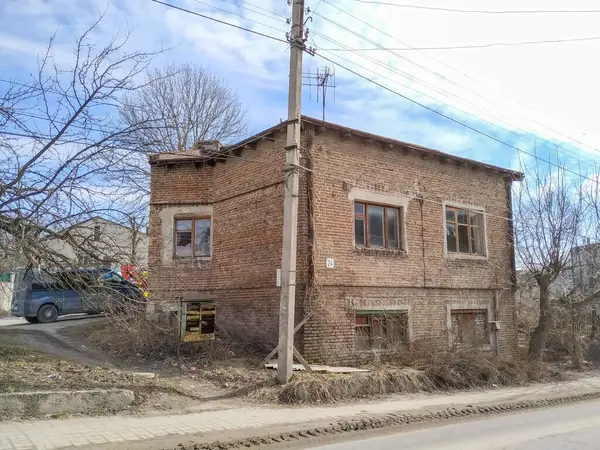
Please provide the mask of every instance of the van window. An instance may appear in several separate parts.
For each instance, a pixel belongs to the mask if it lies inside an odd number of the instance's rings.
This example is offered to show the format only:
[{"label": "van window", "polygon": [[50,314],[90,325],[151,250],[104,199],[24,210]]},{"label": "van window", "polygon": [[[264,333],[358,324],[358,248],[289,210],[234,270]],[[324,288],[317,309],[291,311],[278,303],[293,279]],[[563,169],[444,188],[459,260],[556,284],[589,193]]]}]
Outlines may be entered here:
[{"label": "van window", "polygon": [[32,275],[32,285],[31,290],[47,290],[58,289],[57,280],[53,277],[47,273],[43,272],[39,272]]}]

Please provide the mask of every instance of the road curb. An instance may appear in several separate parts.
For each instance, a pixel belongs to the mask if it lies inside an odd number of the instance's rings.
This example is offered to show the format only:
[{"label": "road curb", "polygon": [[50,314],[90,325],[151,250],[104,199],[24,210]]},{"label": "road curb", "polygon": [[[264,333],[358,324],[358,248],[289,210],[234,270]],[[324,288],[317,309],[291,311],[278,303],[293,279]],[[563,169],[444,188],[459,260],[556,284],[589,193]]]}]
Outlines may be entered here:
[{"label": "road curb", "polygon": [[600,390],[583,394],[554,397],[538,400],[528,400],[470,405],[458,407],[434,408],[419,412],[402,412],[365,416],[354,419],[337,421],[326,427],[309,427],[303,428],[299,423],[299,430],[273,435],[267,435],[222,442],[200,443],[184,445],[180,444],[176,450],[219,450],[258,447],[265,447],[285,443],[296,442],[308,439],[330,436],[342,433],[371,430],[395,426],[449,420],[458,418],[513,411],[533,409],[587,401],[600,398]]},{"label": "road curb", "polygon": [[96,389],[94,390],[62,391],[47,391],[4,393],[0,394],[0,415],[1,419],[28,417],[44,415],[55,415],[79,413],[92,413],[98,411],[119,411],[125,409],[134,402],[135,396],[133,390],[121,389]]}]

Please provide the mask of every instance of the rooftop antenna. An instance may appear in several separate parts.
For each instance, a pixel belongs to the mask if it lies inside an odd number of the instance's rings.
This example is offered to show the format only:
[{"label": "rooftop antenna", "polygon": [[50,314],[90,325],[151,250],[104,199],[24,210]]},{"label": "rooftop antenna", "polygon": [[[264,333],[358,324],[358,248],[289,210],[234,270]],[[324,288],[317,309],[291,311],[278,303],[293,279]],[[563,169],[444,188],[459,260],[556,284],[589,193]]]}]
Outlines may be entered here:
[{"label": "rooftop antenna", "polygon": [[304,81],[302,85],[310,87],[309,92],[309,99],[314,86],[317,94],[317,103],[321,98],[322,106],[322,120],[325,121],[326,110],[327,90],[329,88],[334,88],[334,106],[335,104],[335,69],[326,66],[319,69],[318,67],[315,75],[309,70],[308,72],[304,72],[302,76]]}]

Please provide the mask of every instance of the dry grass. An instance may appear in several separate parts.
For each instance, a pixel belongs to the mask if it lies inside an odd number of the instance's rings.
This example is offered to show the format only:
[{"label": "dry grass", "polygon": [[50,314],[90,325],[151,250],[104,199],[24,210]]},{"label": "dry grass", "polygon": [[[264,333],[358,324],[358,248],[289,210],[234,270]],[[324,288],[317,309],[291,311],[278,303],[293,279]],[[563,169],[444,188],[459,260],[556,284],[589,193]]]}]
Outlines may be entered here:
[{"label": "dry grass", "polygon": [[529,383],[563,379],[562,374],[546,365],[540,364],[531,364],[525,361],[497,359],[474,351],[438,352],[429,357],[413,359],[409,367],[403,367],[389,363],[375,366],[371,372],[351,374],[312,374],[304,373],[295,375],[291,382],[284,386],[263,389],[252,394],[256,398],[296,404],[330,403],[365,398],[371,399],[383,395],[399,393],[436,392],[475,388],[488,388],[500,386],[517,386]]},{"label": "dry grass", "polygon": [[30,390],[88,389],[99,388],[124,388],[142,391],[158,387],[158,381],[146,379],[136,376],[131,373],[118,371],[102,366],[89,366],[37,353],[25,347],[14,344],[1,335],[0,340],[0,392],[10,392]]}]

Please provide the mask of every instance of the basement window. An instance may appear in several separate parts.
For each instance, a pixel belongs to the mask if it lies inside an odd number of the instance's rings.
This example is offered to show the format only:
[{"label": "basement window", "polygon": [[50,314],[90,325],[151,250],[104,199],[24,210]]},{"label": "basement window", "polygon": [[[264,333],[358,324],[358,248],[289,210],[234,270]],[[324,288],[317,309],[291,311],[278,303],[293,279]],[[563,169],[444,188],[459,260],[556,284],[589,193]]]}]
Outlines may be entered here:
[{"label": "basement window", "polygon": [[355,202],[354,207],[354,223],[355,247],[380,248],[401,249],[402,238],[401,233],[401,208]]},{"label": "basement window", "polygon": [[453,345],[481,346],[490,344],[490,339],[488,323],[488,312],[484,309],[479,310],[451,310],[451,327],[452,341]]},{"label": "basement window", "polygon": [[449,254],[457,254],[481,256],[485,256],[485,239],[484,216],[483,212],[446,206],[445,211],[446,235],[446,248]]},{"label": "basement window", "polygon": [[197,218],[179,218],[175,220],[175,257],[211,257],[211,217],[199,217]]},{"label": "basement window", "polygon": [[355,339],[356,351],[384,350],[397,351],[407,348],[409,342],[408,323],[408,312],[404,311],[357,311],[355,314]]}]

